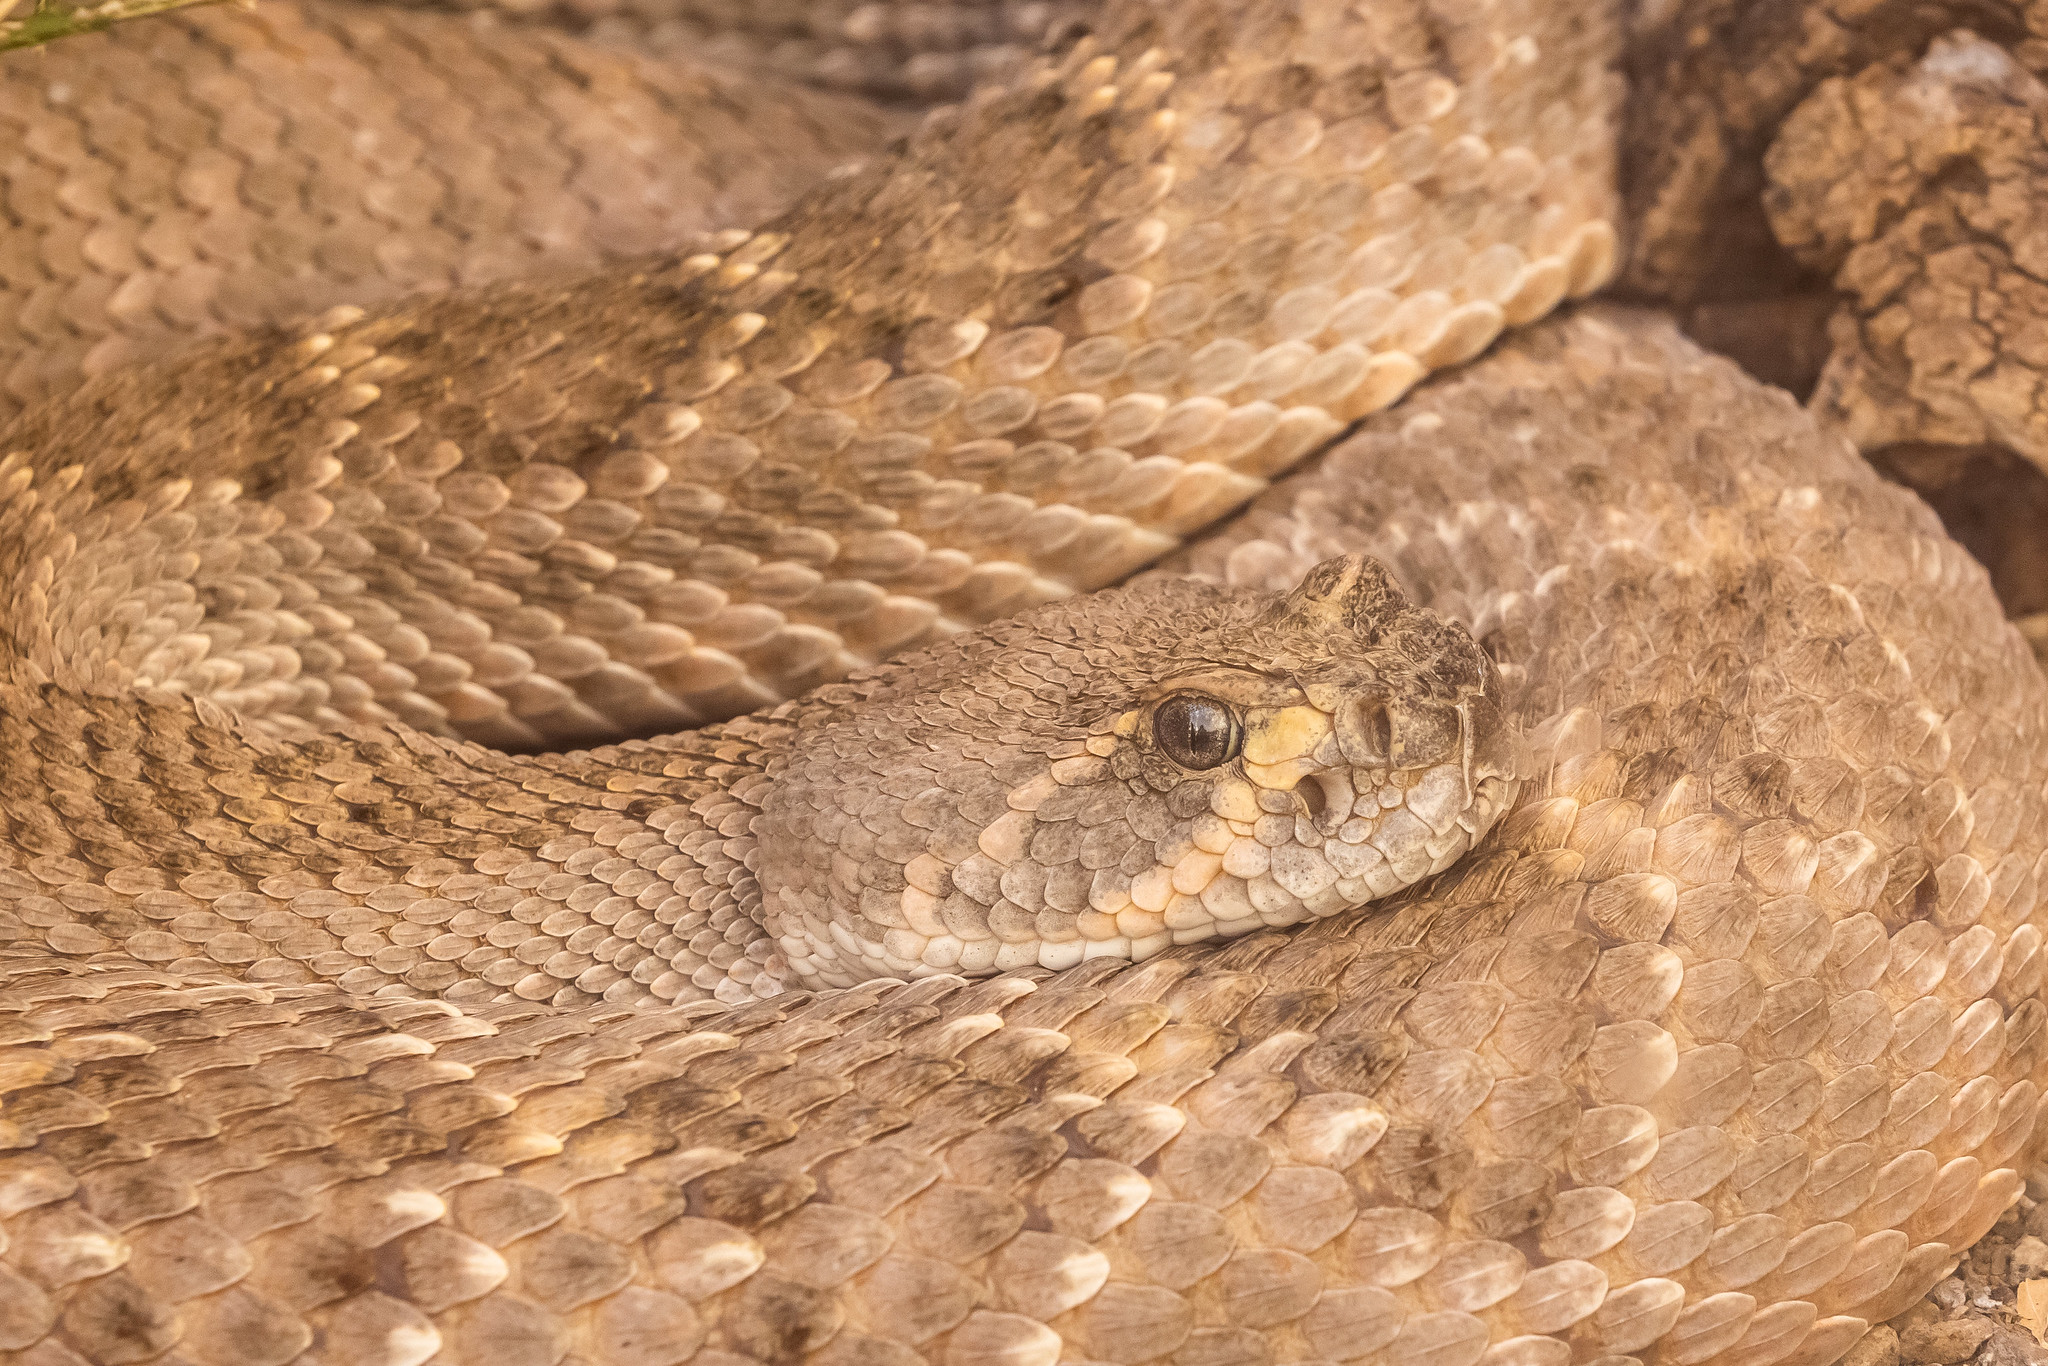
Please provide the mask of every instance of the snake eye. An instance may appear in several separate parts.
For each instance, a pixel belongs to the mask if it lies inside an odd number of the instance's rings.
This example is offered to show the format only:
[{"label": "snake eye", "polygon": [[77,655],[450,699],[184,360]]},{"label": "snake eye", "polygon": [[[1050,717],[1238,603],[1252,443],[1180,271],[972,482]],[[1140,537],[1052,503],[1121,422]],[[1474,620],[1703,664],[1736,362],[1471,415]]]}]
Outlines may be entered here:
[{"label": "snake eye", "polygon": [[1239,716],[1228,704],[1207,695],[1192,692],[1172,694],[1154,709],[1152,724],[1154,742],[1165,755],[1181,767],[1193,770],[1210,770],[1237,756],[1243,747],[1244,733]]}]

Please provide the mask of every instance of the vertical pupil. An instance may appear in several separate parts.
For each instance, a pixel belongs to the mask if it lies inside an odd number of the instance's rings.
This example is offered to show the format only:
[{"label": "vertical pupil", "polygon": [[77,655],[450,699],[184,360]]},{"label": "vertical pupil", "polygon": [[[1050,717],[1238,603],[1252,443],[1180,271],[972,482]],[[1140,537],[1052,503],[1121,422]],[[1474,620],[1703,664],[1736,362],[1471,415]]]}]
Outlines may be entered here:
[{"label": "vertical pupil", "polygon": [[1212,768],[1232,758],[1235,718],[1227,707],[1215,699],[1199,695],[1185,695],[1169,698],[1161,705],[1154,721],[1156,741],[1177,764],[1194,769]]}]

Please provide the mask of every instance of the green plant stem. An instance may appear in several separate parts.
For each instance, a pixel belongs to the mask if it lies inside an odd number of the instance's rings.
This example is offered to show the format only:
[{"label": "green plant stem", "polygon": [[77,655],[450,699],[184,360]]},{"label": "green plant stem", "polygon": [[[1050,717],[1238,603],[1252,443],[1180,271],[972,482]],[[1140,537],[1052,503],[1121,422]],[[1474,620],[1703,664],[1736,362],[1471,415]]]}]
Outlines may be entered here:
[{"label": "green plant stem", "polygon": [[106,0],[97,4],[67,5],[58,0],[38,0],[34,10],[23,17],[0,20],[0,51],[36,46],[56,39],[102,30],[120,22],[196,5],[216,3],[220,0]]}]

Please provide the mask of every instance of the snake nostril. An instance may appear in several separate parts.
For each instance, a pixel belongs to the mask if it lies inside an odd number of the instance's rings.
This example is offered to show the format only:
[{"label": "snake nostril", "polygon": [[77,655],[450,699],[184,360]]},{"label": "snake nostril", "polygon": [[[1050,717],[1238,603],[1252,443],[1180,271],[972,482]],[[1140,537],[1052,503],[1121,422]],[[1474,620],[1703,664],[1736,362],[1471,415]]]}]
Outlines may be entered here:
[{"label": "snake nostril", "polygon": [[1334,833],[1350,816],[1355,794],[1347,769],[1337,768],[1315,773],[1296,787],[1296,794],[1309,820],[1320,834],[1327,836]]},{"label": "snake nostril", "polygon": [[1383,767],[1389,762],[1394,743],[1393,720],[1385,697],[1375,694],[1348,699],[1340,709],[1335,720],[1335,732],[1345,758],[1354,765],[1369,767]]},{"label": "snake nostril", "polygon": [[1294,793],[1311,821],[1319,823],[1328,806],[1326,795],[1321,783],[1312,778],[1297,785]]}]

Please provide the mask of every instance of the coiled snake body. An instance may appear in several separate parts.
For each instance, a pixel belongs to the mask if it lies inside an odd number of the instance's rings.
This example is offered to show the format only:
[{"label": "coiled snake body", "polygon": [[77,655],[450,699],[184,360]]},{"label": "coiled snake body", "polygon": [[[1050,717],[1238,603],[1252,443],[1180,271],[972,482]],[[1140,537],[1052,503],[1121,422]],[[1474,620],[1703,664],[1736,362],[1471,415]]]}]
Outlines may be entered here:
[{"label": "coiled snake body", "polygon": [[[1089,39],[925,124],[898,156],[834,180],[766,230],[693,254],[383,306],[101,377],[22,416],[0,469],[0,814],[0,1348],[23,1362],[953,1363],[1370,1361],[1395,1366],[1829,1362],[1926,1291],[2018,1195],[2039,1107],[2043,682],[1974,565],[1927,512],[1796,409],[1644,314],[1593,311],[1541,324],[1378,417],[1429,369],[1462,362],[1611,271],[1610,25],[1545,4],[1111,6]],[[1364,430],[1169,564],[1191,573],[1085,595],[1165,554],[1359,416]]]}]

